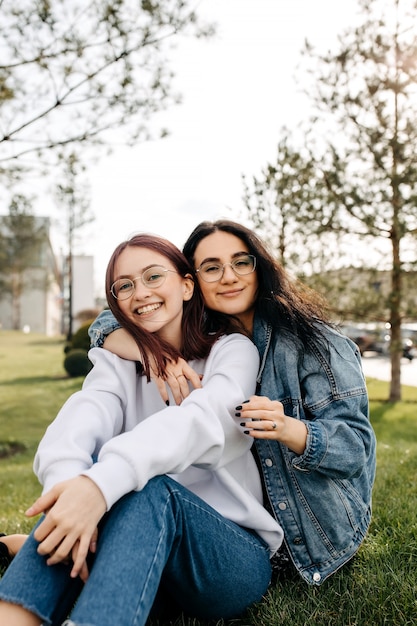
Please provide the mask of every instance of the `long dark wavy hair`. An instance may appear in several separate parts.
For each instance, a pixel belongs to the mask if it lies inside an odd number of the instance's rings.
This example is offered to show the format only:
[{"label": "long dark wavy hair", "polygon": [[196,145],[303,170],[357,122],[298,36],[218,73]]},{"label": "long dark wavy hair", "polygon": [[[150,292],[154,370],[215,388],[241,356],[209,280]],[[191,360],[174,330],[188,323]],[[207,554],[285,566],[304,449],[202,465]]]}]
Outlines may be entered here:
[{"label": "long dark wavy hair", "polygon": [[[317,293],[302,283],[291,278],[285,269],[276,261],[260,238],[250,229],[236,222],[224,219],[212,222],[208,221],[201,222],[193,231],[188,238],[183,248],[183,252],[191,265],[195,267],[195,252],[199,243],[210,234],[220,231],[234,235],[244,242],[248,248],[249,253],[255,256],[257,260],[256,268],[259,285],[255,305],[255,313],[271,325],[273,329],[288,334],[299,341],[307,351],[314,340],[323,341],[320,322],[331,325],[327,313],[328,307],[326,301]],[[213,329],[223,323],[223,319],[227,315],[214,311],[206,310]]]},{"label": "long dark wavy hair", "polygon": [[194,292],[191,300],[183,302],[183,314],[181,326],[182,332],[182,344],[179,352],[172,345],[162,339],[155,333],[150,332],[138,326],[125,316],[119,307],[118,302],[111,292],[111,287],[115,279],[115,265],[120,256],[125,249],[131,247],[141,247],[157,252],[167,258],[177,270],[178,274],[184,277],[188,275],[193,278],[193,271],[183,253],[170,241],[152,234],[139,233],[118,245],[111,257],[107,267],[106,276],[106,297],[110,309],[120,324],[132,335],[142,354],[142,369],[149,381],[150,377],[150,369],[149,354],[155,359],[155,365],[159,375],[165,378],[168,359],[177,360],[180,356],[187,360],[205,358],[219,335],[226,331],[230,324],[228,321],[219,327],[218,332],[210,334],[207,331],[203,300],[198,283],[194,279]]}]

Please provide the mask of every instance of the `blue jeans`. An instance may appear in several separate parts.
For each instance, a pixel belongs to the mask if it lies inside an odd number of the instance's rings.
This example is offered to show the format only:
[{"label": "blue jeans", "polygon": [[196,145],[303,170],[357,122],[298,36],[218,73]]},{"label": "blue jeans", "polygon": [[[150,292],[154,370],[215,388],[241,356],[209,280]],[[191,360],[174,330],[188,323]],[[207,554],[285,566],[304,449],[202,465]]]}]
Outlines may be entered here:
[{"label": "blue jeans", "polygon": [[74,623],[80,626],[143,626],[153,609],[174,605],[188,615],[202,619],[231,618],[243,613],[248,606],[260,600],[268,587],[271,575],[268,546],[257,534],[247,530],[226,519],[194,494],[167,476],[153,478],[142,491],[129,493],[113,506],[101,523],[97,550],[88,580],[84,586],[77,580],[69,579],[69,565],[46,566],[45,558],[36,553],[37,544],[32,535],[9,567],[0,583],[0,598],[23,606],[37,615],[47,624],[57,626],[70,614]]}]

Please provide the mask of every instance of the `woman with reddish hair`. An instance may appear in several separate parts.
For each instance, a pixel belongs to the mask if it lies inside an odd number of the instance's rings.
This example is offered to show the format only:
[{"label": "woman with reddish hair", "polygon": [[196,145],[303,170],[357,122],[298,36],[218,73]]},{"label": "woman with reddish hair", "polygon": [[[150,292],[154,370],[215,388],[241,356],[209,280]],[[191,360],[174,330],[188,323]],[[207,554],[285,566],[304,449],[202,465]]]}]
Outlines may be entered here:
[{"label": "woman with reddish hair", "polygon": [[[80,391],[71,396],[47,430],[36,453],[34,467],[44,492],[26,513],[30,516],[43,515],[0,581],[0,624],[30,626],[67,624],[97,626],[142,626],[151,614],[159,615],[161,608],[175,614],[181,611],[204,620],[236,617],[265,594],[271,579],[271,557],[280,547],[283,535],[280,525],[263,506],[262,483],[251,449],[252,439],[242,428],[234,407],[254,393],[259,362],[258,351],[234,320],[227,318],[213,330],[207,328],[200,290],[185,256],[167,240],[142,233],[119,245],[110,259],[106,276],[106,294],[110,309],[120,325],[126,329],[139,352],[136,362],[123,359],[108,351],[93,347],[89,354],[93,366]],[[180,356],[202,381],[201,387],[192,391],[178,407],[171,396],[163,401],[150,371],[166,377],[168,364],[181,361]]]}]

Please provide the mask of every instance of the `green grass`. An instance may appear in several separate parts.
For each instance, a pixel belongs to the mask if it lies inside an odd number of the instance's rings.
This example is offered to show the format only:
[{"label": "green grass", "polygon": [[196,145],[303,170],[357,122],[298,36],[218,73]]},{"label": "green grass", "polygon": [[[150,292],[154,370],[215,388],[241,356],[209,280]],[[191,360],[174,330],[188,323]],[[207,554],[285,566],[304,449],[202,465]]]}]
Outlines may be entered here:
[{"label": "green grass", "polygon": [[[50,339],[40,335],[25,335],[19,332],[0,331],[0,505],[0,528],[2,532],[24,532],[32,527],[33,522],[25,518],[23,513],[40,491],[40,486],[32,471],[33,457],[40,439],[46,428],[70,394],[79,389],[82,383],[82,378],[68,378],[63,367],[64,353],[64,340]],[[12,446],[19,446],[24,451],[9,458],[1,458]]]},{"label": "green grass", "polygon": [[[371,402],[371,419],[377,435],[377,473],[374,494],[374,514],[369,534],[357,556],[320,587],[309,587],[299,578],[280,582],[271,588],[265,601],[250,610],[245,617],[227,622],[231,626],[374,626],[412,626],[417,620],[417,517],[416,513],[417,439],[417,387],[403,387],[403,402],[391,404],[385,400],[388,396],[388,384],[370,378],[368,385]],[[67,379],[62,363],[64,341],[0,330],[0,532],[28,532],[34,522],[25,519],[24,511],[39,494],[40,488],[32,472],[32,460],[37,445],[45,429],[67,397],[82,386],[82,378]],[[202,622],[183,619],[177,621],[175,626],[202,626]],[[2,458],[3,454],[15,448],[19,449],[13,456]],[[249,562],[247,575],[251,576]],[[226,624],[221,620],[217,626]]]}]

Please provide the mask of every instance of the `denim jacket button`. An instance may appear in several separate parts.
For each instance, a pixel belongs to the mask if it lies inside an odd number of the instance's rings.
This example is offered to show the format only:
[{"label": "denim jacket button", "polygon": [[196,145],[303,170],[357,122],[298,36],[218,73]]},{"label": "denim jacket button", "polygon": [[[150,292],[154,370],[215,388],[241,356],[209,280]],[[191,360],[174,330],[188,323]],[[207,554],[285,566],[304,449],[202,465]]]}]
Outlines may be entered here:
[{"label": "denim jacket button", "polygon": [[313,575],[313,580],[314,582],[318,582],[321,580],[321,576],[320,573],[316,572]]},{"label": "denim jacket button", "polygon": [[281,502],[278,504],[278,508],[283,511],[286,510],[287,506],[288,505],[284,502]]},{"label": "denim jacket button", "polygon": [[293,544],[296,545],[300,545],[304,542],[303,541],[301,537],[295,537],[293,540]]},{"label": "denim jacket button", "polygon": [[265,463],[267,467],[271,467],[273,466],[273,462],[272,459],[268,458],[266,460],[265,458]]}]

